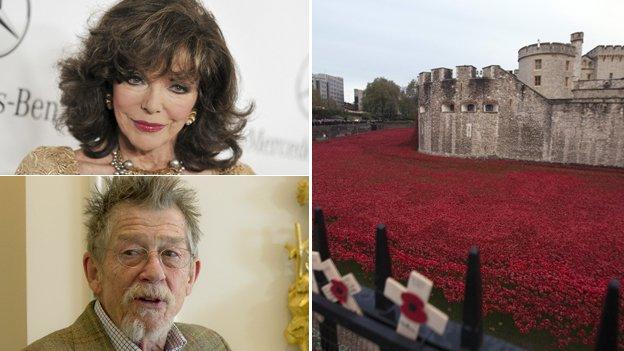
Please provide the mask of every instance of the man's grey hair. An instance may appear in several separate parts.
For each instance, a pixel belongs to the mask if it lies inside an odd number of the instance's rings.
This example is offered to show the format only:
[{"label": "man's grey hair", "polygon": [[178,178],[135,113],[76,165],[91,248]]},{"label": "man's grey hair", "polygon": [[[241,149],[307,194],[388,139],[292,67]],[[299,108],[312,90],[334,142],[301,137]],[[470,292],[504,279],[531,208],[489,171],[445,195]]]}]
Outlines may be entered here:
[{"label": "man's grey hair", "polygon": [[185,219],[186,227],[187,242],[193,257],[197,257],[198,253],[197,245],[202,234],[199,228],[199,219],[200,215],[195,191],[187,187],[178,177],[170,176],[118,176],[105,179],[105,184],[102,190],[96,188],[92,191],[85,210],[87,233],[87,249],[98,262],[102,262],[103,251],[96,248],[106,248],[110,239],[111,219],[116,209],[121,205],[127,205],[141,207],[152,210],[158,210],[176,207],[181,211]]}]

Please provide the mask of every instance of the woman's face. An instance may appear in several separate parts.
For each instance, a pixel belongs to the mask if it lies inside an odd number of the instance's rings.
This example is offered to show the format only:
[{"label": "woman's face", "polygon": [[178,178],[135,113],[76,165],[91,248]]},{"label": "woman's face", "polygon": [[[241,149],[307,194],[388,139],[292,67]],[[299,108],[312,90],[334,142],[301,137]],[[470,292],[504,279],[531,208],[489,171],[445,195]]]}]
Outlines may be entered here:
[{"label": "woman's face", "polygon": [[133,148],[140,152],[157,152],[161,150],[173,150],[177,135],[184,126],[192,111],[198,96],[197,82],[179,80],[171,75],[167,75],[159,77],[151,77],[136,75],[123,82],[113,84],[113,104],[115,117],[123,137],[127,139]]}]

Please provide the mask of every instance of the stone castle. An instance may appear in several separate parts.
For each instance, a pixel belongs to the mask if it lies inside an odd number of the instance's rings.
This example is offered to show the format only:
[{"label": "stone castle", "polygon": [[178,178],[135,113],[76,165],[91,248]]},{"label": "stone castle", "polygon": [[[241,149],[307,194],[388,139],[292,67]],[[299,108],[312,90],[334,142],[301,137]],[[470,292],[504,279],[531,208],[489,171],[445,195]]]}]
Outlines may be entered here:
[{"label": "stone castle", "polygon": [[512,72],[495,65],[484,67],[479,73],[474,66],[457,66],[453,77],[453,69],[439,68],[418,74],[419,107],[418,120],[418,150],[426,153],[468,157],[486,157],[624,167],[624,46],[598,46],[582,55],[583,32],[571,33],[571,43],[539,43],[526,46],[518,51],[518,69]]}]

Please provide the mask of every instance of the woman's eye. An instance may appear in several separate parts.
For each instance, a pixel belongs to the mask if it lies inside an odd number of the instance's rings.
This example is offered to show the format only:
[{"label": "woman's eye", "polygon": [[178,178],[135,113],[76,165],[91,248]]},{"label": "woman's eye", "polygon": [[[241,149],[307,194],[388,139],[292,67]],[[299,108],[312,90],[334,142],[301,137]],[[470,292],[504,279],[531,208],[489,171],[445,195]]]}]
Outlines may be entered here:
[{"label": "woman's eye", "polygon": [[131,85],[139,85],[143,83],[143,79],[141,77],[137,76],[133,76],[129,78],[128,77],[127,82]]},{"label": "woman's eye", "polygon": [[172,91],[173,91],[176,93],[182,94],[183,93],[187,93],[189,90],[187,86],[179,84],[175,84],[171,86]]}]

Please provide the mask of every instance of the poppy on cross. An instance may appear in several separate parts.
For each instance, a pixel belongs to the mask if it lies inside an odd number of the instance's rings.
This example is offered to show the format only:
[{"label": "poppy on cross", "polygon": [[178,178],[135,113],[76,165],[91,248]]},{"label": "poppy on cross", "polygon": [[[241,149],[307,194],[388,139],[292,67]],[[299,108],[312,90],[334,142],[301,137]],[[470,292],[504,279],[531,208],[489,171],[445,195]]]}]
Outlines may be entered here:
[{"label": "poppy on cross", "polygon": [[438,334],[443,334],[448,320],[448,316],[433,306],[428,303],[428,301],[433,285],[432,281],[413,270],[409,277],[407,288],[397,281],[391,278],[387,278],[384,290],[384,295],[400,307],[401,314],[397,326],[397,333],[414,340],[417,338],[419,330],[421,324],[425,324],[431,329]]},{"label": "poppy on cross", "polygon": [[361,291],[361,287],[352,273],[346,275],[341,277],[335,265],[331,259],[328,259],[320,263],[320,267],[329,283],[322,287],[322,290],[324,294],[330,301],[339,303],[347,309],[361,316],[363,313],[357,302],[352,295],[353,295]]}]

